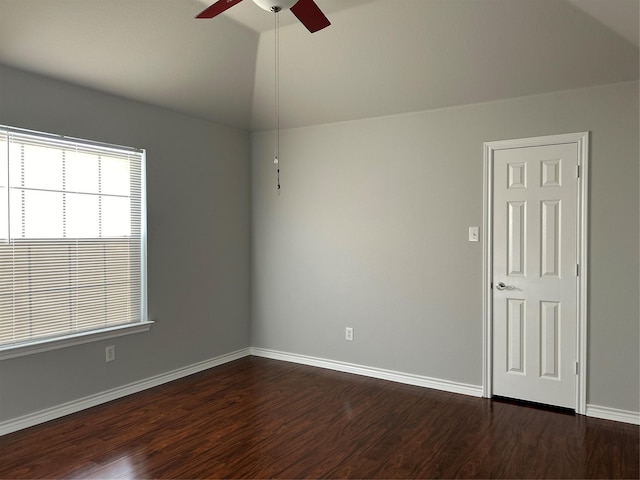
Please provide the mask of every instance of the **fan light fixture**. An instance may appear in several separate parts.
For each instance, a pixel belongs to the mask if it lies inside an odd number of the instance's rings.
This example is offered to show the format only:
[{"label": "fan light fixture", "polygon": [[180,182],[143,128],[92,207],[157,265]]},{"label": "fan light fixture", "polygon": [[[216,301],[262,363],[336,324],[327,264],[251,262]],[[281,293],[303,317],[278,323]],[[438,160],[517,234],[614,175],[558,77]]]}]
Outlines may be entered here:
[{"label": "fan light fixture", "polygon": [[296,4],[298,0],[253,0],[256,5],[267,11],[276,13],[282,10],[289,9]]}]

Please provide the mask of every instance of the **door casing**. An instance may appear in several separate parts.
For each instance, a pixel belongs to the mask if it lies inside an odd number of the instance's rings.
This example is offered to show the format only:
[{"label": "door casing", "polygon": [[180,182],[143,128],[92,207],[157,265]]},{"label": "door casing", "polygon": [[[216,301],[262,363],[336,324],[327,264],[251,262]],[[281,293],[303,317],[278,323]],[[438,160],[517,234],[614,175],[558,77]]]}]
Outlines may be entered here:
[{"label": "door casing", "polygon": [[482,371],[483,397],[492,398],[493,329],[492,328],[493,317],[492,288],[493,240],[492,236],[493,226],[493,162],[494,154],[497,150],[571,143],[577,144],[579,173],[578,181],[577,218],[577,246],[579,270],[577,292],[577,326],[576,337],[578,368],[576,387],[576,413],[586,415],[587,367],[587,292],[588,268],[587,256],[588,230],[588,174],[589,132],[575,133],[486,142],[484,144],[483,211],[483,301],[483,366]]}]

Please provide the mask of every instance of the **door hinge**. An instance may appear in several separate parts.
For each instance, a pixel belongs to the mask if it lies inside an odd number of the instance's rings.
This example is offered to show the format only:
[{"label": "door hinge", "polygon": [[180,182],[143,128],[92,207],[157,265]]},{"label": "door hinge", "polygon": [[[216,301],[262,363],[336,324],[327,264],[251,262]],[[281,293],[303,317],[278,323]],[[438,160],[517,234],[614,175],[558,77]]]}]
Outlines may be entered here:
[{"label": "door hinge", "polygon": [[579,276],[580,275],[579,264],[576,264],[576,276]]},{"label": "door hinge", "polygon": [[578,375],[579,373],[579,363],[577,362],[575,362],[575,374]]},{"label": "door hinge", "polygon": [[580,178],[580,165],[577,165],[577,177]]}]

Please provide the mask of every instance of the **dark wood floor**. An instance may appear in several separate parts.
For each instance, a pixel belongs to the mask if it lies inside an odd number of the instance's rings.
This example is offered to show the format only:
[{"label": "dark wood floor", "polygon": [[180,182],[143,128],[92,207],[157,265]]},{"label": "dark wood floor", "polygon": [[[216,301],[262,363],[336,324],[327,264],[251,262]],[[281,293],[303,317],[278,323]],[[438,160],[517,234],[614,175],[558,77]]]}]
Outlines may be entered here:
[{"label": "dark wood floor", "polygon": [[443,392],[254,357],[248,357],[205,372],[42,425],[0,437],[0,478],[409,478],[639,478],[639,430],[637,426]]}]

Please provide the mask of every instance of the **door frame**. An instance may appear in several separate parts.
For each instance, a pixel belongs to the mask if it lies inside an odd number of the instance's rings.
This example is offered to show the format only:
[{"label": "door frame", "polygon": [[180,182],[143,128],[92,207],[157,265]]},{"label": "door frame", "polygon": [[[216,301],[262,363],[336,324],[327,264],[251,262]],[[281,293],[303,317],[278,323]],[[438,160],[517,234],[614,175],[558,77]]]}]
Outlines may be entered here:
[{"label": "door frame", "polygon": [[588,252],[588,184],[589,131],[583,132],[486,142],[484,144],[483,207],[483,279],[482,284],[483,298],[482,302],[483,314],[483,352],[482,383],[483,397],[492,398],[493,334],[493,298],[492,283],[493,273],[492,269],[493,261],[493,209],[493,179],[494,153],[499,150],[560,144],[576,144],[578,149],[578,166],[579,170],[577,196],[577,257],[578,269],[577,296],[576,367],[577,371],[576,382],[576,413],[586,415],[587,379],[587,346]]}]

